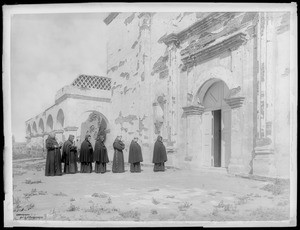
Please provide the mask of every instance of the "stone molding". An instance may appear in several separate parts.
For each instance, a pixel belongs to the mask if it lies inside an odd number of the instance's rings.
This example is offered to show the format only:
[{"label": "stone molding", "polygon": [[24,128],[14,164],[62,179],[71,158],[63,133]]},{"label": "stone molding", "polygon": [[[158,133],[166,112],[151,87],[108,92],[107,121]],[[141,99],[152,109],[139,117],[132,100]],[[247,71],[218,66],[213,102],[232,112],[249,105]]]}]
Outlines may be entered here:
[{"label": "stone molding", "polygon": [[231,108],[232,109],[238,108],[242,106],[244,101],[245,97],[235,97],[231,98],[226,98],[224,99],[225,101]]},{"label": "stone molding", "polygon": [[103,98],[97,97],[87,96],[76,94],[65,94],[59,98],[55,101],[55,104],[59,104],[60,103],[68,98],[78,99],[87,100],[98,101],[102,102],[106,102],[110,103],[111,101],[111,99],[109,98]]},{"label": "stone molding", "polygon": [[64,130],[62,129],[58,130],[56,130],[55,133],[64,133]]},{"label": "stone molding", "polygon": [[270,155],[274,154],[274,149],[270,146],[264,146],[262,147],[255,147],[254,150],[254,158],[257,155]]},{"label": "stone molding", "polygon": [[241,13],[233,12],[221,13],[223,12],[214,12],[216,13],[212,13],[202,20],[199,21],[193,24],[189,27],[178,33],[173,33],[167,36],[163,39],[163,42],[167,45],[169,45],[175,42],[180,43],[190,37],[197,34],[201,34],[206,31],[220,23],[221,23],[232,18]]},{"label": "stone molding", "polygon": [[183,66],[182,70],[184,71],[194,66],[219,55],[229,50],[234,50],[238,48],[240,46],[245,43],[246,39],[246,34],[242,33],[239,33],[217,44],[201,50],[196,50],[195,53],[194,53],[182,58]]},{"label": "stone molding", "polygon": [[64,130],[67,131],[77,131],[78,129],[78,127],[74,126],[67,126],[69,127],[65,127]]},{"label": "stone molding", "polygon": [[202,114],[204,111],[204,107],[200,106],[191,105],[191,106],[182,107],[183,111],[184,109],[184,114],[188,116],[193,115],[202,115]]}]

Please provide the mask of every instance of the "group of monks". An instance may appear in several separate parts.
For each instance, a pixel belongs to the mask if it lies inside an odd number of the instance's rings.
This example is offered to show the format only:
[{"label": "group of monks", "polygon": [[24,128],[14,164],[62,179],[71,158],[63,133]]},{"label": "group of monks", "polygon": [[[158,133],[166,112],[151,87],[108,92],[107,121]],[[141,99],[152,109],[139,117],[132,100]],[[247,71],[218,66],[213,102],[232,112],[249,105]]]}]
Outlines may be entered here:
[{"label": "group of monks", "polygon": [[[94,173],[103,173],[107,172],[107,164],[109,161],[107,149],[104,143],[105,137],[101,134],[98,139],[97,138],[94,149],[91,143],[91,136],[87,135],[81,145],[81,148],[78,150],[74,142],[74,135],[70,135],[67,141],[59,145],[55,137],[55,133],[50,133],[46,141],[47,156],[46,160],[45,175],[48,176],[58,176],[64,174],[73,174],[79,172],[77,165],[78,160],[80,163],[80,173],[92,173],[92,163],[95,162]],[[125,149],[125,145],[122,140],[122,136],[117,136],[113,144],[114,153],[112,165],[112,173],[121,173],[125,172],[125,167],[123,151]],[[130,163],[130,172],[135,173],[141,172],[141,162],[143,162],[142,150],[140,145],[138,143],[138,139],[136,136],[132,141],[129,147],[129,152],[128,163]],[[153,154],[154,172],[165,171],[165,163],[167,159],[166,149],[163,143],[161,136],[158,136],[154,146]],[[64,167],[62,171],[62,163],[64,163]]]}]

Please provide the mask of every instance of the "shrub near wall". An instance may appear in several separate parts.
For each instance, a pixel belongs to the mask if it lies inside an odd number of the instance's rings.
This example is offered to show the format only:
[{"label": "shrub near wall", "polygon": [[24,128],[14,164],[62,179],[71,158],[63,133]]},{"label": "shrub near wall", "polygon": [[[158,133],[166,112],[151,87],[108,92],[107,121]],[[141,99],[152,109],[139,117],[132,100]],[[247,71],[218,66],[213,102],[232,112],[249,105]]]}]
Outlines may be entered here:
[{"label": "shrub near wall", "polygon": [[34,146],[28,147],[27,148],[26,143],[14,143],[13,146],[13,158],[14,160],[18,159],[33,158],[38,158],[40,157],[45,159],[46,153],[43,148],[39,146]]}]

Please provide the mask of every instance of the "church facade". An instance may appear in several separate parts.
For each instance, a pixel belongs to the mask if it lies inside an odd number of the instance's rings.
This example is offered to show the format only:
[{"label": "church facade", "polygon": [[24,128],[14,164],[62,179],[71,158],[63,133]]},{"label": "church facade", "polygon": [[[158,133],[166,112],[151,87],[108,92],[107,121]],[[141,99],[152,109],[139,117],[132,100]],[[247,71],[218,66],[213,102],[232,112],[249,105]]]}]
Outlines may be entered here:
[{"label": "church facade", "polygon": [[[290,163],[290,12],[279,12],[273,13],[257,12],[163,13],[125,13],[110,13],[104,20],[107,26],[107,77],[98,79],[108,79],[110,85],[107,89],[88,88],[74,84],[58,92],[54,106],[36,117],[26,122],[28,133],[28,144],[41,139],[49,129],[57,130],[62,141],[67,137],[69,133],[74,133],[80,143],[85,133],[92,133],[96,139],[98,129],[105,128],[107,135],[106,144],[112,157],[111,145],[116,135],[122,135],[126,145],[125,152],[125,160],[128,155],[128,147],[133,137],[138,136],[143,150],[144,163],[151,163],[154,142],[158,134],[162,136],[167,149],[168,165],[180,168],[214,168],[223,169],[233,174],[251,174],[272,177],[289,177]],[[39,119],[46,123],[46,129],[40,129]],[[64,120],[63,124],[59,110],[63,107]],[[84,81],[81,75],[82,82],[93,77],[87,75]],[[48,120],[52,115],[53,125]]]}]

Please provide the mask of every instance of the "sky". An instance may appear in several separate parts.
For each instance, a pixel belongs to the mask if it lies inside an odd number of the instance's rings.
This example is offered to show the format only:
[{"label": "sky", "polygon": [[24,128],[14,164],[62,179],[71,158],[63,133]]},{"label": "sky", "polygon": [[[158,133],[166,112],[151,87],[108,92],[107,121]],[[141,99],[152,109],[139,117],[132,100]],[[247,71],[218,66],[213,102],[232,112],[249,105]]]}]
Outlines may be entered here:
[{"label": "sky", "polygon": [[81,74],[106,76],[106,43],[105,36],[106,26],[103,21],[105,13],[89,13],[67,14],[23,14],[13,15],[11,22],[11,94],[12,132],[17,142],[21,142],[25,141],[25,121],[39,114],[49,107],[54,104],[55,96],[56,92],[63,87],[72,83],[75,78]]}]

